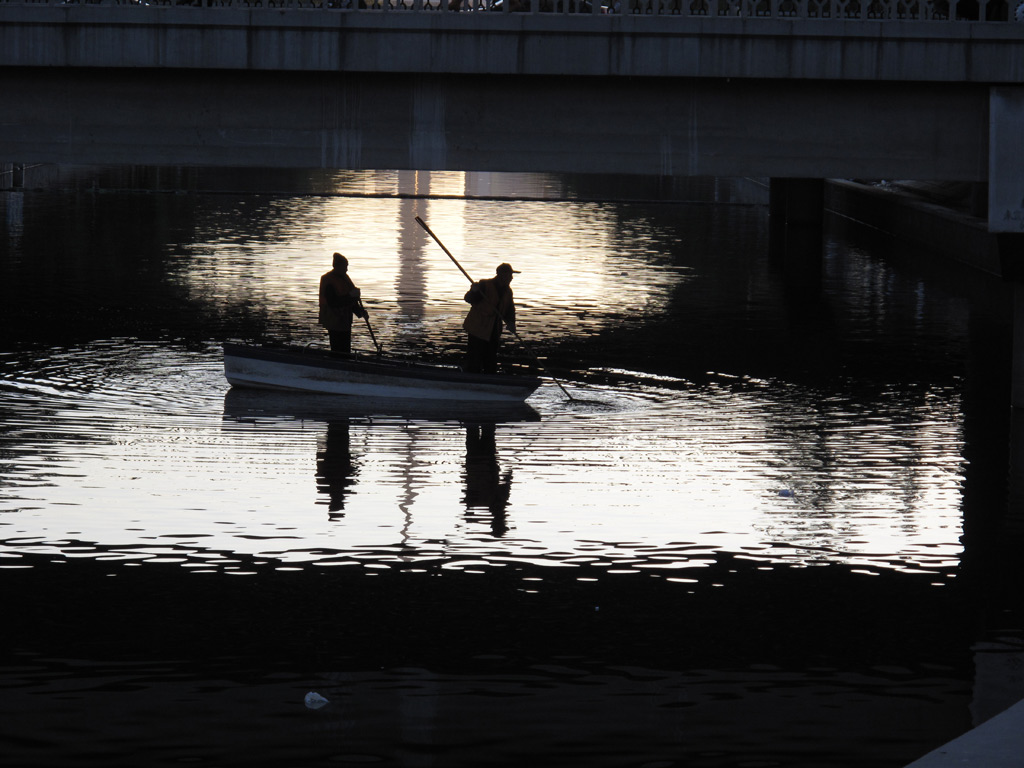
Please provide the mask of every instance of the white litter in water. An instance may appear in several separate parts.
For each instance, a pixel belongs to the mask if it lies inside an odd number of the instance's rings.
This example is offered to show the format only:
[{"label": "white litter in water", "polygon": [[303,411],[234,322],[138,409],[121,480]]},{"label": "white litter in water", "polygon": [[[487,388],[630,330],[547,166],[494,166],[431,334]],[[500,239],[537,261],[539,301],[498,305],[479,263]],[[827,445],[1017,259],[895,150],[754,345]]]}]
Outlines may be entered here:
[{"label": "white litter in water", "polygon": [[326,698],[315,692],[310,692],[305,695],[304,702],[306,707],[312,709],[318,709],[328,704],[329,702]]}]

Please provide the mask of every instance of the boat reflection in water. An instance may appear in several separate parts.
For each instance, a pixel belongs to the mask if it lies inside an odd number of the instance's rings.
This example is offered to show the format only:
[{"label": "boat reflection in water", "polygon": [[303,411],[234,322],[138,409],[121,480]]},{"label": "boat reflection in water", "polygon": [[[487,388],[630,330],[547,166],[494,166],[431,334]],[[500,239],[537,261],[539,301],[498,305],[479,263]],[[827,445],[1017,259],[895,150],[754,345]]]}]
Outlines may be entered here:
[{"label": "boat reflection in water", "polygon": [[405,420],[491,424],[518,422],[540,421],[541,417],[537,410],[525,402],[498,401],[462,402],[394,398],[380,399],[262,390],[233,387],[224,396],[224,417],[236,421],[247,421],[265,418],[285,417],[297,420],[332,422],[362,418],[385,418]]},{"label": "boat reflection in water", "polygon": [[326,495],[330,519],[338,519],[344,515],[346,496],[349,492],[350,487],[355,485],[359,467],[352,454],[350,443],[350,425],[348,419],[336,419],[328,422],[325,435],[318,448],[316,460],[317,469],[316,478],[318,491]]},{"label": "boat reflection in water", "polygon": [[506,512],[509,501],[512,470],[501,471],[496,452],[496,432],[498,424],[539,421],[541,415],[528,404],[521,402],[454,402],[418,400],[374,399],[289,392],[279,392],[233,387],[226,393],[224,401],[224,420],[234,422],[253,422],[278,419],[326,424],[326,430],[318,442],[316,457],[316,488],[323,498],[318,503],[327,505],[329,517],[336,521],[344,517],[347,500],[354,492],[361,465],[360,457],[352,452],[352,424],[392,420],[396,426],[405,426],[411,422],[460,424],[466,429],[465,484],[464,500],[468,521],[489,523],[493,536],[500,537],[507,531]]},{"label": "boat reflection in water", "polygon": [[[472,522],[489,522],[492,535],[496,538],[503,536],[508,530],[506,515],[511,490],[512,470],[501,471],[497,456],[495,423],[466,423],[465,491],[464,502],[467,509],[467,521]],[[480,510],[487,510],[487,515],[480,514]]]}]

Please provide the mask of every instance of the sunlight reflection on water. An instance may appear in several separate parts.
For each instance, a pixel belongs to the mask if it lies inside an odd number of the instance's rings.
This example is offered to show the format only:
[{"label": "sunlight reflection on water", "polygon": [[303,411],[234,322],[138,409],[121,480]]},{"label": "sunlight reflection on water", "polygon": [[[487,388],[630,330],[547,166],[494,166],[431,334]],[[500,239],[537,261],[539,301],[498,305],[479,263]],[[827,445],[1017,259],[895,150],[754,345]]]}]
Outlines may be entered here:
[{"label": "sunlight reflection on water", "polygon": [[173,555],[189,566],[210,566],[234,552],[284,563],[413,562],[420,558],[445,558],[453,568],[496,566],[519,560],[555,566],[581,562],[659,574],[703,567],[713,551],[729,551],[766,564],[845,564],[932,572],[940,581],[951,575],[958,556],[959,433],[956,396],[925,402],[916,416],[894,401],[896,412],[867,419],[849,402],[811,403],[814,395],[756,381],[695,384],[649,381],[620,370],[618,385],[569,383],[570,400],[549,382],[522,409],[454,414],[423,406],[404,412],[393,404],[337,403],[304,396],[226,390],[217,348],[193,354],[126,342],[56,352],[34,371],[8,366],[0,380],[9,408],[4,442],[11,457],[1,498],[4,564],[15,564],[19,551],[161,560]]}]

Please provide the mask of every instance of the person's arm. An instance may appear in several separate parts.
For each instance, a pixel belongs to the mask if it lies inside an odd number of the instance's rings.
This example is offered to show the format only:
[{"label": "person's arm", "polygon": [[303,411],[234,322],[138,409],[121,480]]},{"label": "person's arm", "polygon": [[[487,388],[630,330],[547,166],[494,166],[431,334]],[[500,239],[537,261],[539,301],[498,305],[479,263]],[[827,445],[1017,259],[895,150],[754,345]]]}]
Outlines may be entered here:
[{"label": "person's arm", "polygon": [[354,285],[350,279],[332,281],[328,288],[326,301],[335,312],[351,312],[358,315],[358,302],[362,292]]},{"label": "person's arm", "polygon": [[464,300],[468,303],[474,306],[482,301],[484,297],[483,289],[480,283],[473,283],[465,295]]},{"label": "person's arm", "polygon": [[355,316],[364,319],[368,319],[368,312],[361,302],[361,290],[357,287],[353,286],[353,291],[350,295],[354,296],[353,301],[352,311]]},{"label": "person's arm", "polygon": [[510,291],[509,298],[509,304],[505,319],[503,318],[506,326],[512,334],[516,334],[516,310],[514,301]]},{"label": "person's arm", "polygon": [[319,284],[318,299],[320,309],[331,308],[331,298],[333,292],[328,279],[326,277],[322,277]]},{"label": "person's arm", "polygon": [[362,312],[360,303],[361,293],[360,289],[350,282],[351,287],[345,299],[347,305],[356,317],[362,317]]}]

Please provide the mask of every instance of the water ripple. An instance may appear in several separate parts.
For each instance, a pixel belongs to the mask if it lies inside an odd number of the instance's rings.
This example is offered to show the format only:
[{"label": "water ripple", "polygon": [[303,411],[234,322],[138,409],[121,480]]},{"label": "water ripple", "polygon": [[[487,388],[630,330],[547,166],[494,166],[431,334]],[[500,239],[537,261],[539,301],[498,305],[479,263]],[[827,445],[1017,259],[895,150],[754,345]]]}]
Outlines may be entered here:
[{"label": "water ripple", "polygon": [[[0,498],[1,553],[12,557],[23,551],[66,557],[99,557],[245,571],[214,551],[285,565],[392,566],[440,558],[446,569],[500,568],[513,564],[601,568],[608,573],[686,576],[708,566],[720,552],[741,553],[766,565],[840,562],[869,569],[923,570],[945,580],[957,564],[962,440],[956,392],[892,391],[866,409],[853,395],[827,398],[785,383],[714,376],[701,384],[619,368],[603,383],[582,381],[545,384],[526,405],[508,409],[445,409],[229,390],[223,378],[219,348],[177,349],[125,340],[0,358],[0,383],[8,410],[0,438],[6,456]],[[153,551],[146,541],[177,539],[172,549]]]}]

